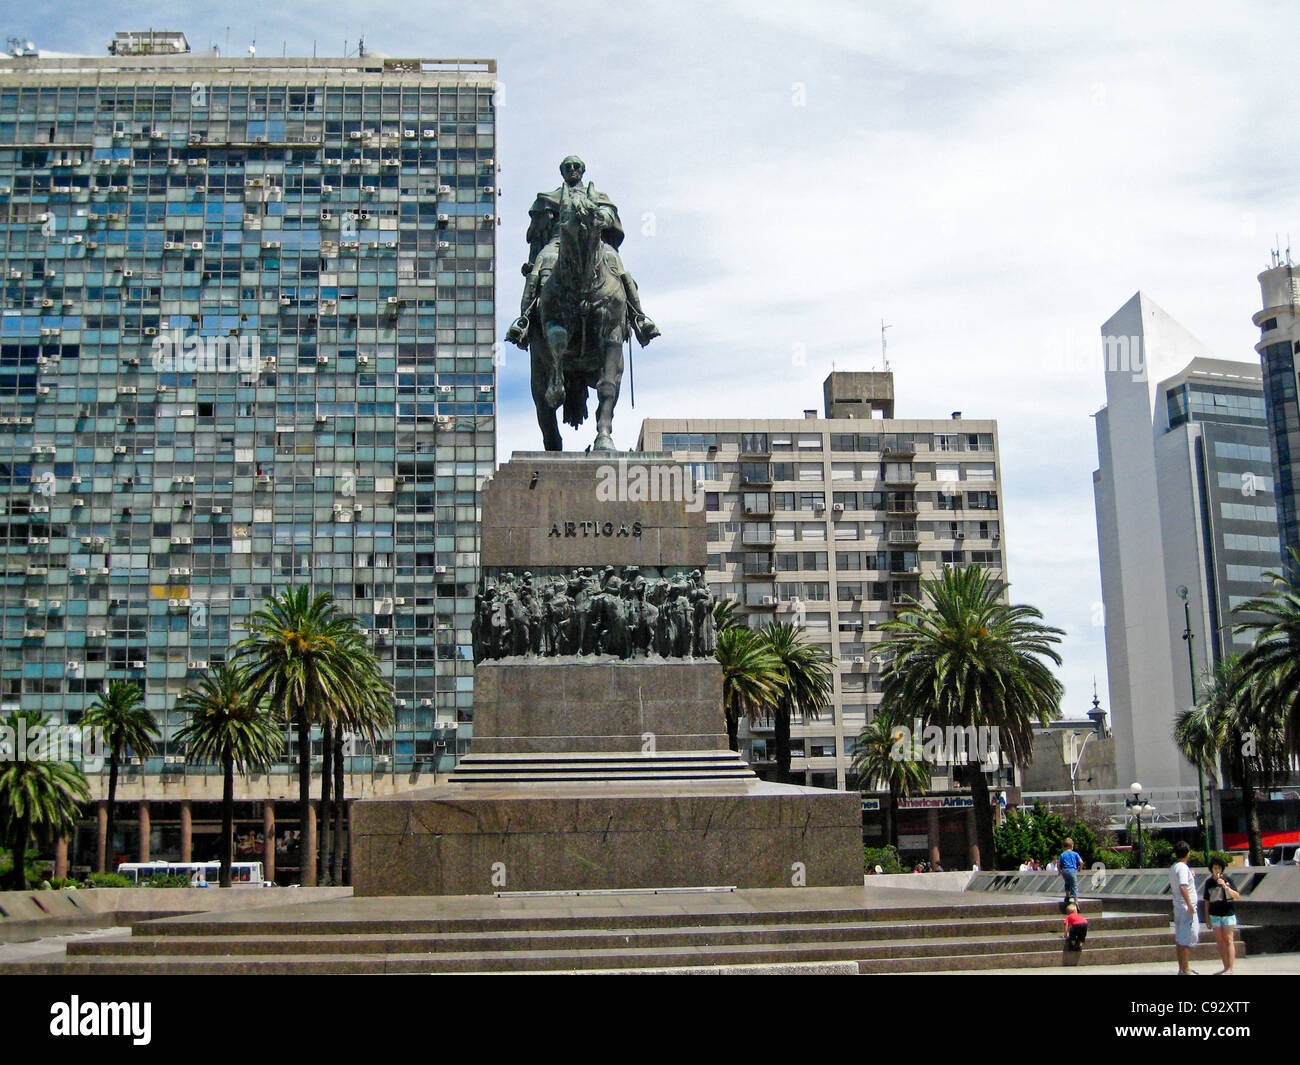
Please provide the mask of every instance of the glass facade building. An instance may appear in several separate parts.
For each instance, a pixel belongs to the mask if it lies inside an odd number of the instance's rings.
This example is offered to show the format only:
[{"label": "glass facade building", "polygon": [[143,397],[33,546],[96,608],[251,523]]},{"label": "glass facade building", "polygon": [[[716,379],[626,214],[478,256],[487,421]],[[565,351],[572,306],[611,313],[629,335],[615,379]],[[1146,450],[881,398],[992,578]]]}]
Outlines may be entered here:
[{"label": "glass facade building", "polygon": [[137,681],[165,732],[146,774],[189,776],[171,742],[174,699],[200,670],[223,660],[249,612],[288,585],[307,583],[334,596],[370,632],[398,700],[395,732],[378,750],[353,749],[350,770],[389,777],[450,767],[469,738],[473,672],[469,630],[476,582],[479,487],[495,466],[494,297],[497,183],[493,61],[405,59],[237,59],[190,53],[179,33],[163,47],[119,34],[110,57],[26,55],[0,59],[0,525],[2,535],[0,700],[72,722],[110,678]]},{"label": "glass facade building", "polygon": [[1261,358],[1274,475],[1276,479],[1279,523],[1283,547],[1300,551],[1300,371],[1300,278],[1289,261],[1275,266],[1259,275],[1264,308],[1253,319],[1262,334],[1256,349]]}]

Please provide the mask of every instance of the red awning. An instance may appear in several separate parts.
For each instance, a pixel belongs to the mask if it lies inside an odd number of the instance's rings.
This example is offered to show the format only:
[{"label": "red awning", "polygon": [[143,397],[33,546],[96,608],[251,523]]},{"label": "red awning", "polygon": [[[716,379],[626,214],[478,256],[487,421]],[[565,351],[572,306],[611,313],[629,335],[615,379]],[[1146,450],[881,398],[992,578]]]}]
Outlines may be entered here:
[{"label": "red awning", "polygon": [[[1262,833],[1262,843],[1265,848],[1271,848],[1279,845],[1291,843],[1300,843],[1300,830]],[[1248,849],[1248,836],[1244,833],[1224,833],[1224,846],[1229,850]]]}]

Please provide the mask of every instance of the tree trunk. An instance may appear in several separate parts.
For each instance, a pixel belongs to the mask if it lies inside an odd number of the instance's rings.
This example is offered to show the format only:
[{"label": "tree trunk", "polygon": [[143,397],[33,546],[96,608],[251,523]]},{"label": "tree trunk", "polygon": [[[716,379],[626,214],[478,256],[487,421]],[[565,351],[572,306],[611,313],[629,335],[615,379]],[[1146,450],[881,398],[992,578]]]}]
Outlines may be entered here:
[{"label": "tree trunk", "polygon": [[970,787],[974,808],[976,828],[976,838],[980,853],[980,867],[986,870],[997,868],[998,862],[994,836],[993,812],[990,802],[988,785],[977,756],[968,756],[967,767],[970,774]]},{"label": "tree trunk", "polygon": [[332,722],[327,719],[322,722],[322,771],[320,787],[320,808],[318,831],[319,845],[318,884],[329,885],[334,883],[331,867],[332,852],[331,839],[331,821],[333,810],[332,798],[334,731]]},{"label": "tree trunk", "polygon": [[25,857],[30,835],[30,821],[27,817],[17,821],[13,843],[13,867],[11,871],[11,886],[13,890],[22,891],[26,889]]},{"label": "tree trunk", "polygon": [[296,719],[299,753],[300,886],[316,886],[316,862],[315,833],[312,829],[312,801],[310,787],[311,759],[310,724],[304,711],[300,712]]},{"label": "tree trunk", "polygon": [[777,780],[781,783],[790,783],[791,748],[790,743],[791,713],[790,707],[783,700],[773,711],[777,769]]},{"label": "tree trunk", "polygon": [[113,863],[113,841],[115,826],[115,798],[117,785],[119,765],[119,752],[115,746],[110,755],[109,778],[107,797],[106,838],[104,864],[97,870],[101,873],[108,872],[114,872]]},{"label": "tree trunk", "polygon": [[1242,798],[1242,809],[1246,826],[1250,860],[1251,865],[1262,867],[1264,863],[1264,851],[1258,813],[1258,806],[1253,774],[1249,759],[1243,758],[1240,765],[1240,778]]},{"label": "tree trunk", "polygon": [[728,738],[729,749],[734,752],[738,752],[738,731],[739,715],[728,708],[724,712]]},{"label": "tree trunk", "polygon": [[350,880],[350,827],[345,789],[345,747],[341,732],[335,739],[333,758],[334,826],[333,849],[333,882],[337,885],[347,884]]},{"label": "tree trunk", "polygon": [[234,798],[234,766],[233,757],[228,753],[222,757],[223,777],[222,820],[222,830],[220,858],[219,887],[228,889],[231,885],[231,867],[233,860]]},{"label": "tree trunk", "polygon": [[896,814],[898,797],[895,787],[891,784],[888,797],[887,825],[887,842],[897,850],[898,841],[897,818]]},{"label": "tree trunk", "polygon": [[333,761],[335,814],[334,821],[334,859],[333,863],[334,883],[340,885],[350,883],[350,821],[346,804],[345,789],[345,760],[344,745],[341,735],[336,738]]}]

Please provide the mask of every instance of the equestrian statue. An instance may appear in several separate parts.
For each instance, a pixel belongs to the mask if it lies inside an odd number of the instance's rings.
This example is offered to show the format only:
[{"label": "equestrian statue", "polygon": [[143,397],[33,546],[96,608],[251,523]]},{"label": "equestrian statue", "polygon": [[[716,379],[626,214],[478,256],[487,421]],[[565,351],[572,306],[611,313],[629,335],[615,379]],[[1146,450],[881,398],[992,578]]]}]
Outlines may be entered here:
[{"label": "equestrian statue", "polygon": [[553,191],[538,194],[529,213],[531,221],[527,233],[530,255],[522,270],[526,278],[520,316],[508,329],[505,338],[530,353],[532,393],[546,451],[563,450],[556,412],[562,405],[564,421],[577,429],[588,415],[588,388],[594,388],[597,396],[595,451],[613,451],[612,419],[624,371],[623,345],[631,333],[643,347],[661,333],[642,308],[636,284],[624,266],[618,251],[624,236],[616,205],[592,183],[582,184],[586,166],[577,156],[568,156],[559,166],[564,183]]}]

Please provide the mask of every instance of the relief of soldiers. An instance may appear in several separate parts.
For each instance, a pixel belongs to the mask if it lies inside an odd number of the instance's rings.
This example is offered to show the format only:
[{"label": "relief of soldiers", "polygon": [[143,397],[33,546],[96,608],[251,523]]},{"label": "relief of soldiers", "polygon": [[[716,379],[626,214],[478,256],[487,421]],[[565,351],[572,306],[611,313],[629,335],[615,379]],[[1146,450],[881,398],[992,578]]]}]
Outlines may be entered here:
[{"label": "relief of soldiers", "polygon": [[586,566],[566,574],[537,578],[529,571],[519,579],[512,573],[486,578],[476,601],[476,612],[471,624],[475,661],[515,656],[610,655],[624,660],[638,657],[709,658],[716,652],[716,632],[712,612],[714,599],[700,570],[671,577],[647,577],[634,565],[620,570],[608,565],[598,573]]}]

